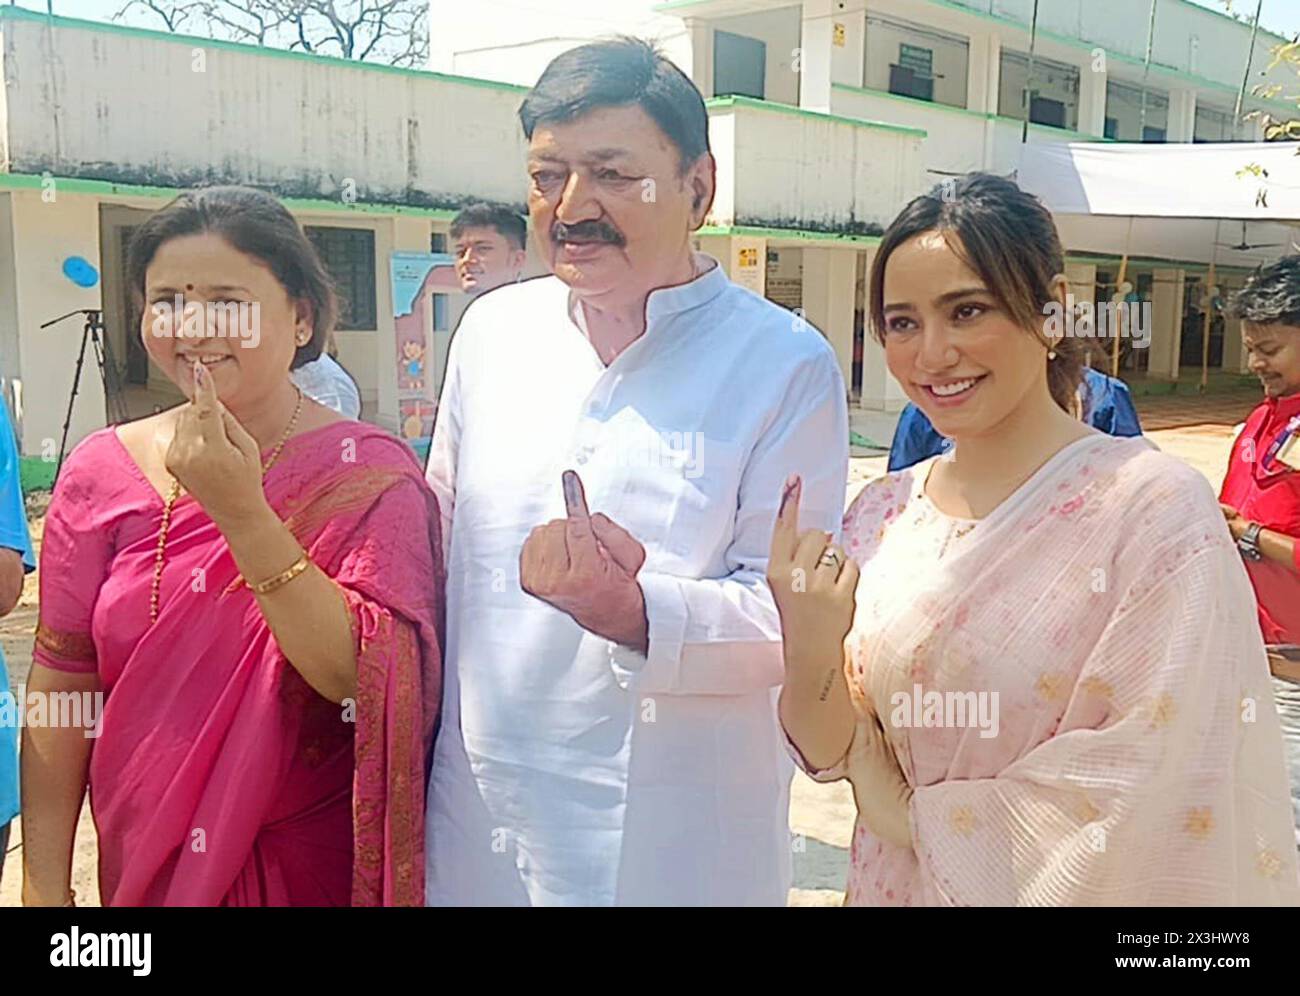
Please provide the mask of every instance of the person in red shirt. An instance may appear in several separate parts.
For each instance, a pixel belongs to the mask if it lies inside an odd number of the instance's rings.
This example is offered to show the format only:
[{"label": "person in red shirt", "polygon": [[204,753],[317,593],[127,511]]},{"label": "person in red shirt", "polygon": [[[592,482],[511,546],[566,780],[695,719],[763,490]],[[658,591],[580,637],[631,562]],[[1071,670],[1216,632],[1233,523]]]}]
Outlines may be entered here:
[{"label": "person in red shirt", "polygon": [[1266,399],[1252,411],[1234,445],[1219,499],[1229,528],[1240,549],[1257,597],[1260,623],[1274,678],[1274,693],[1283,728],[1292,785],[1293,815],[1300,829],[1300,658],[1295,645],[1300,643],[1300,255],[1290,255],[1253,273],[1233,301],[1232,310],[1242,321],[1242,335],[1251,371],[1260,378]]},{"label": "person in red shirt", "polygon": [[1300,255],[1290,255],[1253,273],[1234,301],[1233,310],[1242,321],[1243,337],[1251,371],[1261,379],[1266,399],[1250,414],[1232,452],[1220,499],[1230,530],[1240,549],[1256,592],[1265,642],[1271,646],[1300,644],[1300,392]]}]

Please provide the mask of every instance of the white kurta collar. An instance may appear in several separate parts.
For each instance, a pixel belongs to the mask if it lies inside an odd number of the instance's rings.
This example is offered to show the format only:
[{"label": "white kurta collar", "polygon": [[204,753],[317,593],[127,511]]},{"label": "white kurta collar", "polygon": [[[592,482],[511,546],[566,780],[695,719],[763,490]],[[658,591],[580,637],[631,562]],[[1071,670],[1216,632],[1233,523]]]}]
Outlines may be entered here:
[{"label": "white kurta collar", "polygon": [[708,303],[724,291],[729,282],[725,272],[716,258],[704,253],[694,253],[693,260],[699,275],[685,284],[655,290],[648,295],[646,305],[646,319],[647,329],[657,321]]},{"label": "white kurta collar", "polygon": [[[719,261],[709,254],[696,252],[692,258],[698,275],[685,284],[653,290],[646,298],[646,327],[647,331],[657,322],[708,303],[714,299],[728,287],[729,279]],[[569,299],[569,314],[575,325],[586,335],[587,329],[584,312],[580,304],[571,293]]]}]

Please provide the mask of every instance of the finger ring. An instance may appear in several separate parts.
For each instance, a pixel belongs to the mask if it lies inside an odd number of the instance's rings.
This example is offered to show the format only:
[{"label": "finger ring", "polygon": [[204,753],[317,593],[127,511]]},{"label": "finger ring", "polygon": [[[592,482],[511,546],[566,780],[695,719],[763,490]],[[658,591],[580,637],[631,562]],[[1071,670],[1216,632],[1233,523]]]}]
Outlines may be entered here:
[{"label": "finger ring", "polygon": [[840,560],[838,554],[832,549],[827,548],[822,554],[818,561],[819,565],[840,567]]}]

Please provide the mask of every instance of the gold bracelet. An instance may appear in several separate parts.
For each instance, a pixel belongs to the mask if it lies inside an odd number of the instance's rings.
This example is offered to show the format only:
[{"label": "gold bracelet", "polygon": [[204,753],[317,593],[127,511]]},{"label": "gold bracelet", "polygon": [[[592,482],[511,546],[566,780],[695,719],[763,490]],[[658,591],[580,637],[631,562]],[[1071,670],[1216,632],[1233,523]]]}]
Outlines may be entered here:
[{"label": "gold bracelet", "polygon": [[303,553],[290,567],[275,576],[256,584],[249,584],[250,589],[256,594],[263,595],[272,592],[283,586],[301,574],[310,566],[311,562],[307,554]]}]

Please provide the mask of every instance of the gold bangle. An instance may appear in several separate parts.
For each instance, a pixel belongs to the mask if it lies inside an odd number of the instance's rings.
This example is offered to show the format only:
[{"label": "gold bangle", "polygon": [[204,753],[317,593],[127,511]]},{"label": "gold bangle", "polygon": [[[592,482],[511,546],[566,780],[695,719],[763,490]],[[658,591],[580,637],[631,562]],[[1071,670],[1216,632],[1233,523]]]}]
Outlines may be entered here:
[{"label": "gold bangle", "polygon": [[311,562],[307,554],[303,553],[290,567],[278,574],[257,584],[249,584],[250,589],[257,595],[263,595],[274,591],[291,581],[302,573],[310,566]]}]

